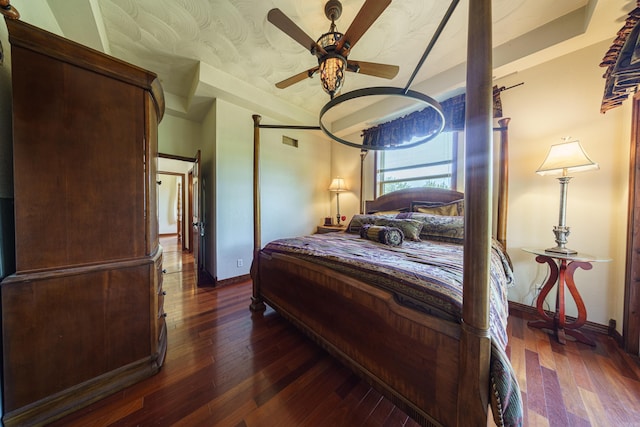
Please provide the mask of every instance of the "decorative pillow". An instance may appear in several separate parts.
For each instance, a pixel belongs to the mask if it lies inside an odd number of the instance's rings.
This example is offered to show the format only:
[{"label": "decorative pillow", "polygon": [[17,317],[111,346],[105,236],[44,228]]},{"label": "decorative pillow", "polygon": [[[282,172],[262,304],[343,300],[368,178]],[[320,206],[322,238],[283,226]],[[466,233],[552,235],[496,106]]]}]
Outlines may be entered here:
[{"label": "decorative pillow", "polygon": [[440,241],[454,243],[462,243],[464,238],[464,216],[452,216],[436,215],[414,212],[398,214],[395,218],[402,219],[410,219],[422,221],[423,226],[420,235],[421,239]]},{"label": "decorative pillow", "polygon": [[363,224],[374,224],[376,220],[382,217],[391,219],[395,218],[396,214],[388,214],[384,215],[378,214],[355,214],[352,218],[347,228],[347,232],[354,233],[358,234]]},{"label": "decorative pillow", "polygon": [[455,201],[447,203],[441,202],[417,201],[412,201],[410,208],[412,212],[418,212],[431,214],[451,216],[464,215],[464,199],[460,199]]},{"label": "decorative pillow", "polygon": [[[401,219],[389,218],[378,216],[373,225],[381,226],[394,227],[400,229],[406,239],[417,241],[420,241],[420,234],[423,227],[423,223],[421,221],[412,219]],[[405,215],[403,214],[397,214],[400,215]]]},{"label": "decorative pillow", "polygon": [[416,212],[437,215],[454,216],[458,216],[458,207],[454,204],[449,204],[447,205],[435,206],[431,207],[423,205],[415,205],[413,211]]},{"label": "decorative pillow", "polygon": [[402,243],[404,238],[404,234],[399,228],[383,226],[379,226],[368,224],[364,224],[360,230],[360,236],[366,239],[375,241],[384,244],[392,246],[400,246]]},{"label": "decorative pillow", "polygon": [[374,211],[370,212],[370,214],[377,215],[396,215],[400,213],[406,212],[409,210],[407,209],[400,209],[398,210],[378,211]]}]

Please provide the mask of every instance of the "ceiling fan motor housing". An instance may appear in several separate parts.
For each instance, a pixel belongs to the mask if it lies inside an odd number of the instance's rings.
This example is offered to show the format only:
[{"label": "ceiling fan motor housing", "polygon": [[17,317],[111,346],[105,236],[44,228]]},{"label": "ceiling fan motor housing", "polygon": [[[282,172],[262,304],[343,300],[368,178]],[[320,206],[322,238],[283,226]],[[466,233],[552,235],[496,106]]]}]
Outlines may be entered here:
[{"label": "ceiling fan motor housing", "polygon": [[324,9],[326,17],[332,22],[339,19],[341,15],[342,11],[342,3],[338,0],[329,0],[325,5],[325,9]]}]

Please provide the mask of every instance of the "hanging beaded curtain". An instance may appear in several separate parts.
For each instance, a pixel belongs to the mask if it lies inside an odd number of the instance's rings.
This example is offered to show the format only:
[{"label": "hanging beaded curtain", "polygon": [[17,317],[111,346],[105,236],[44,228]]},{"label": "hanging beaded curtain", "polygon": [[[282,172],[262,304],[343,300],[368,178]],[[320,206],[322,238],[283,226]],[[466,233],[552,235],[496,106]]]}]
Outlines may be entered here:
[{"label": "hanging beaded curtain", "polygon": [[[426,108],[368,129],[363,130],[363,148],[370,147],[394,147],[415,137],[426,137],[437,131],[440,122],[437,113],[431,108]],[[465,93],[447,99],[441,103],[445,119],[444,131],[459,131],[464,129],[465,115]],[[502,108],[500,92],[506,88],[494,86],[493,91],[493,107],[494,117],[502,117]]]}]

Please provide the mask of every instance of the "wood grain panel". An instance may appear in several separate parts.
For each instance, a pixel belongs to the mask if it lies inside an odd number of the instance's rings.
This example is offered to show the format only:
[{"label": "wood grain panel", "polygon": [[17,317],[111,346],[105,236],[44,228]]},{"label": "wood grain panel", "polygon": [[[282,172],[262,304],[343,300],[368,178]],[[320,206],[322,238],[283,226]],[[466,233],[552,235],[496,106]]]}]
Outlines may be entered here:
[{"label": "wood grain panel", "polygon": [[[4,385],[13,391],[5,394],[4,407],[8,412],[35,401],[123,366],[145,358],[149,355],[149,313],[137,308],[148,304],[148,290],[143,287],[132,288],[130,283],[135,283],[148,276],[148,264],[120,269],[97,268],[93,271],[52,278],[13,280],[4,281],[2,295],[4,359]],[[80,304],[87,310],[77,310],[76,304]],[[37,343],[38,352],[33,352],[34,342]],[[104,298],[94,298],[99,294]],[[128,334],[120,333],[126,329]]]},{"label": "wood grain panel", "polygon": [[[12,53],[14,63],[34,64],[13,76],[14,98],[29,102],[14,102],[14,168],[20,172],[15,177],[16,247],[17,272],[58,268],[145,256],[145,244],[144,143],[144,116],[131,114],[132,109],[120,107],[126,105],[140,112],[144,111],[143,96],[139,89],[116,80],[96,80],[94,73],[27,50],[13,48]],[[132,143],[131,135],[138,135],[140,144]]]}]

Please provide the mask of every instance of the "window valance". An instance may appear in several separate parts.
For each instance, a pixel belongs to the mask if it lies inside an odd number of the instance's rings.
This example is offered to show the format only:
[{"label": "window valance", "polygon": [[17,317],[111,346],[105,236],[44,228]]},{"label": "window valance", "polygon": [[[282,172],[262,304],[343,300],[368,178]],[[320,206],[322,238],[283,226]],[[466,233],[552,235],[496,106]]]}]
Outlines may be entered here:
[{"label": "window valance", "polygon": [[[436,132],[440,124],[439,118],[432,108],[425,108],[394,120],[363,130],[363,146],[395,146],[404,141],[409,141],[415,137],[424,137]],[[458,131],[464,129],[465,117],[465,93],[447,99],[440,103],[445,117],[445,124],[444,131]],[[506,88],[494,86],[493,91],[493,107],[494,117],[502,117],[502,107],[500,93]]]},{"label": "window valance", "polygon": [[604,57],[600,65],[607,68],[604,75],[605,81],[605,88],[601,108],[601,113],[618,106],[634,91],[640,82],[640,0],[636,8],[629,13],[622,28],[618,32],[616,38]]}]

